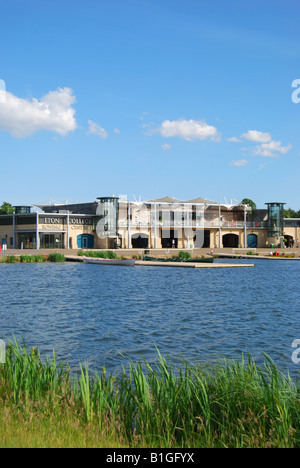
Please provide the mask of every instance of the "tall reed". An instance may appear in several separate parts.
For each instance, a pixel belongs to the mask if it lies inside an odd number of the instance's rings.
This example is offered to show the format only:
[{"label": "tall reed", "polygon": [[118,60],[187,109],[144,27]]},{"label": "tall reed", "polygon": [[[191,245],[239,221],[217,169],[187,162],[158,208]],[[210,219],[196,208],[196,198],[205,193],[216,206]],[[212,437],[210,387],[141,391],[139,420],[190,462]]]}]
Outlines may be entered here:
[{"label": "tall reed", "polygon": [[78,252],[78,256],[83,256],[95,258],[112,259],[118,259],[118,257],[116,253],[112,251],[85,251],[81,250]]},{"label": "tall reed", "polygon": [[50,400],[61,393],[65,387],[69,385],[69,367],[62,364],[57,364],[55,353],[53,351],[53,358],[42,362],[38,348],[32,348],[28,351],[25,344],[21,347],[15,339],[13,345],[9,345],[6,354],[6,362],[1,368],[0,374],[2,378],[2,383],[11,390],[14,404],[18,404],[21,398],[29,399],[37,401],[46,397]]},{"label": "tall reed", "polygon": [[226,362],[210,367],[193,365],[182,359],[176,366],[158,352],[157,361],[151,365],[143,360],[137,363],[129,360],[128,367],[119,375],[107,374],[104,367],[100,373],[90,373],[87,363],[80,367],[80,374],[71,378],[69,366],[57,363],[55,355],[43,362],[37,349],[27,350],[26,346],[21,347],[16,341],[8,349],[6,364],[0,367],[0,401],[9,407],[10,403],[23,409],[31,401],[48,406],[52,412],[71,407],[75,417],[85,425],[97,424],[100,431],[108,422],[124,445],[151,447],[300,447],[300,388],[288,375],[281,373],[269,357],[264,355],[264,365],[259,367],[250,356],[240,362]]},{"label": "tall reed", "polygon": [[48,261],[51,262],[65,262],[66,260],[65,256],[64,255],[57,252],[56,253],[52,253],[48,255]]}]

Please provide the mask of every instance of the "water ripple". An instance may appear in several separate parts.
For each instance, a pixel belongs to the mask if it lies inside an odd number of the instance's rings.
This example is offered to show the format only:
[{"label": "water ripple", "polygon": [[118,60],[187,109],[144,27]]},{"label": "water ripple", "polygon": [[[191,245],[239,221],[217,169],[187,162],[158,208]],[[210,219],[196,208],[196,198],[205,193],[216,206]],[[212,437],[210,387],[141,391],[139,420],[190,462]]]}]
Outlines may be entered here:
[{"label": "water ripple", "polygon": [[255,261],[255,269],[225,269],[215,270],[171,269],[147,267],[125,268],[112,268],[79,264],[40,264],[0,265],[1,290],[0,337],[8,341],[15,335],[20,341],[22,337],[29,346],[38,346],[44,355],[50,355],[54,347],[59,359],[67,360],[74,369],[78,369],[78,363],[88,360],[93,368],[99,369],[104,365],[110,370],[120,370],[127,356],[135,360],[145,357],[151,363],[156,357],[156,347],[164,354],[177,358],[182,355],[189,360],[203,362],[214,360],[219,357],[240,358],[242,353],[250,353],[260,361],[262,351],[266,352],[280,365],[296,374],[300,368],[291,362],[293,339],[300,339],[299,320],[299,284],[300,262],[278,261]]}]

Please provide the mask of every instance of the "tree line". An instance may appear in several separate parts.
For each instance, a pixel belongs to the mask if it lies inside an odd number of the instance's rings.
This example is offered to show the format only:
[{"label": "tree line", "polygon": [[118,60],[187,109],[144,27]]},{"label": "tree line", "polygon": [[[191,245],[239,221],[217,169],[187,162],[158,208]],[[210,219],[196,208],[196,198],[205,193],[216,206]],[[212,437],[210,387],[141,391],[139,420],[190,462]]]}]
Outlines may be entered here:
[{"label": "tree line", "polygon": [[3,202],[0,208],[0,215],[2,215],[13,214],[14,210],[14,208],[11,204],[7,202]]},{"label": "tree line", "polygon": [[287,218],[300,218],[300,210],[296,211],[290,208],[288,208],[288,209],[284,211],[284,217]]},{"label": "tree line", "polygon": [[[300,218],[300,210],[297,211],[290,208],[284,210],[284,218]],[[244,198],[241,203],[249,206],[252,208],[252,212],[250,214],[257,209],[257,207],[254,201],[250,200],[252,199]]]}]

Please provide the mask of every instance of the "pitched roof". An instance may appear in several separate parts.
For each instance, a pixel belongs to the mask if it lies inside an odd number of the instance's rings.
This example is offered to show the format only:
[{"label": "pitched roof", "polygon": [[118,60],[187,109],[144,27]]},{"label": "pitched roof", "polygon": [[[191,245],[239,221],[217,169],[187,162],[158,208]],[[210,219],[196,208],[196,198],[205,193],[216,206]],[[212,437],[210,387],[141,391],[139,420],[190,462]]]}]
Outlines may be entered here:
[{"label": "pitched roof", "polygon": [[153,200],[149,200],[149,202],[153,202],[168,203],[181,203],[183,202],[177,199],[166,196],[167,197],[165,197],[158,199]]},{"label": "pitched roof", "polygon": [[186,201],[186,203],[193,203],[197,204],[195,203],[211,204],[218,204],[218,202],[214,201],[210,201],[206,199],[204,199],[200,197],[190,200]]}]

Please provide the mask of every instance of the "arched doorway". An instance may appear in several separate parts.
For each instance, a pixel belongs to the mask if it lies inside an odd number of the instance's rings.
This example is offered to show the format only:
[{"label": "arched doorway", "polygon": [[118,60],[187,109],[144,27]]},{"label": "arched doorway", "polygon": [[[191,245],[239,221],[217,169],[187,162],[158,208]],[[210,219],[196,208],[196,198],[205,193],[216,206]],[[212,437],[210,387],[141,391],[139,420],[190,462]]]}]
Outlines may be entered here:
[{"label": "arched doorway", "polygon": [[77,245],[79,249],[93,249],[94,247],[94,236],[92,235],[86,234],[82,234],[77,237]]},{"label": "arched doorway", "polygon": [[149,244],[149,236],[146,234],[142,233],[139,233],[132,235],[132,248],[147,249]]},{"label": "arched doorway", "polygon": [[284,243],[287,248],[292,248],[294,245],[294,240],[293,236],[288,235],[284,235]]},{"label": "arched doorway", "polygon": [[227,234],[223,236],[223,247],[226,248],[238,248],[239,244],[239,236],[235,234]]},{"label": "arched doorway", "polygon": [[257,235],[252,233],[253,234],[249,234],[247,238],[247,243],[249,248],[257,248],[258,242],[258,237]]}]

